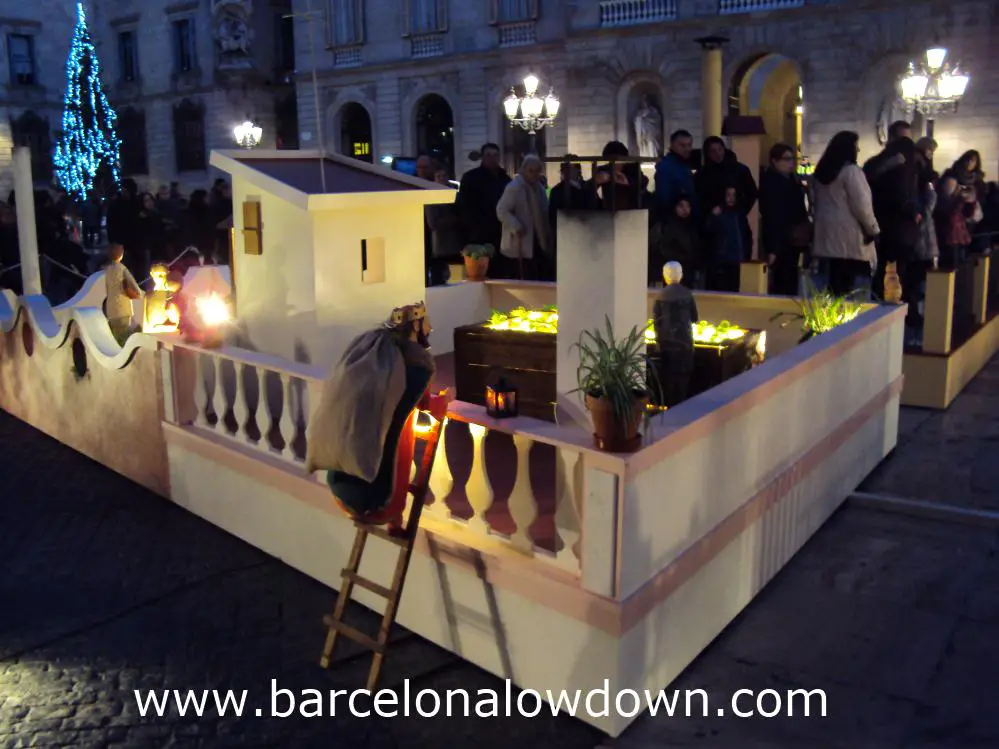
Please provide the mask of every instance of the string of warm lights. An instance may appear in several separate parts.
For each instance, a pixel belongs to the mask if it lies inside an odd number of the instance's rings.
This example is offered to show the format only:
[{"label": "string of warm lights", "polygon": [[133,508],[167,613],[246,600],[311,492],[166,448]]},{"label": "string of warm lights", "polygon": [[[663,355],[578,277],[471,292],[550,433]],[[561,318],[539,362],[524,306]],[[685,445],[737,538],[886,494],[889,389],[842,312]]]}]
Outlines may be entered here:
[{"label": "string of warm lights", "polygon": [[62,123],[62,136],[54,151],[53,159],[59,184],[69,194],[84,201],[93,188],[95,178],[102,165],[106,165],[115,184],[120,182],[119,158],[121,142],[116,129],[117,115],[107,100],[100,78],[100,67],[95,47],[91,38],[83,5],[79,3],[77,7],[78,17],[66,65],[67,82]]}]

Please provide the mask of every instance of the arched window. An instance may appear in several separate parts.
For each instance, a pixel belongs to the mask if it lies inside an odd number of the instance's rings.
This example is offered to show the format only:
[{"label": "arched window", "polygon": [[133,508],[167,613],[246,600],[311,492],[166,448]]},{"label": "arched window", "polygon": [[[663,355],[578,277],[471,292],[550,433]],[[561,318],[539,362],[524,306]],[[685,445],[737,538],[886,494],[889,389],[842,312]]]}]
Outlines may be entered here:
[{"label": "arched window", "polygon": [[370,116],[364,106],[354,102],[350,102],[343,107],[340,114],[340,154],[370,163],[373,159],[372,126]]},{"label": "arched window", "polygon": [[34,181],[49,181],[52,176],[52,146],[49,123],[31,110],[27,110],[17,118],[11,120],[11,129],[14,146],[28,147],[31,151],[32,177]]},{"label": "arched window", "polygon": [[453,175],[454,165],[454,121],[452,109],[444,98],[436,94],[429,94],[421,99],[416,107],[415,120],[416,141],[417,155],[426,154],[433,156]]},{"label": "arched window", "polygon": [[118,129],[122,143],[120,151],[120,157],[121,171],[124,176],[141,175],[148,175],[147,145],[145,115],[143,111],[128,107],[121,112],[118,119]]},{"label": "arched window", "polygon": [[205,128],[204,121],[204,107],[200,104],[185,98],[173,111],[176,166],[178,172],[203,171],[207,169]]}]

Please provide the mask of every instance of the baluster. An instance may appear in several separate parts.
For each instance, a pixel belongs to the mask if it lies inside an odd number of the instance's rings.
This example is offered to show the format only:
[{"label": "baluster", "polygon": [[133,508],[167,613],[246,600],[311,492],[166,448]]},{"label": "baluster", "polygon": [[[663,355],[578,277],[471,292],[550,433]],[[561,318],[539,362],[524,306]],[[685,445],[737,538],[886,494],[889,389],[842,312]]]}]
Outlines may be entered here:
[{"label": "baluster", "polygon": [[207,415],[209,400],[206,380],[209,368],[214,369],[214,360],[203,354],[195,353],[196,371],[194,389],[194,400],[196,407],[195,426],[211,428]]},{"label": "baluster", "polygon": [[294,382],[289,374],[281,373],[281,387],[282,397],[280,427],[280,433],[284,446],[281,453],[284,458],[291,460],[296,460],[293,443],[297,435],[297,419],[293,416]]},{"label": "baluster", "polygon": [[425,511],[434,517],[444,521],[451,520],[452,512],[445,501],[453,489],[454,480],[449,465],[449,456],[446,451],[446,431],[450,422],[446,418],[442,425],[438,445],[438,449],[432,469],[429,481],[429,486],[434,496],[434,503],[426,507]]},{"label": "baluster", "polygon": [[530,481],[530,453],[534,442],[529,437],[516,433],[513,438],[517,451],[517,471],[514,485],[508,501],[508,510],[516,525],[516,530],[510,541],[516,548],[529,553],[533,552],[534,544],[530,529],[538,514],[537,502]]},{"label": "baluster", "polygon": [[233,414],[236,426],[235,437],[243,437],[247,442],[251,442],[247,428],[248,418],[250,414],[248,405],[246,401],[246,391],[244,379],[250,371],[255,373],[254,367],[238,362],[234,362],[235,390],[233,405]]},{"label": "baluster", "polygon": [[[261,425],[261,438],[267,446],[269,452],[276,455],[282,455],[283,448],[275,446],[270,437],[274,432],[281,433],[282,404],[284,400],[284,388],[283,375],[271,372],[265,374],[260,380],[260,401],[265,407],[268,418],[268,424],[265,431]],[[276,402],[272,401],[270,393],[274,374],[278,374],[278,393]]]},{"label": "baluster", "polygon": [[470,424],[469,429],[473,442],[473,455],[470,475],[466,487],[466,496],[474,512],[468,523],[469,527],[484,534],[488,534],[490,529],[485,517],[487,511],[491,508],[495,496],[486,471],[486,437],[488,430],[484,425]]},{"label": "baluster", "polygon": [[580,571],[581,512],[580,491],[581,455],[579,451],[563,447],[556,450],[556,505],[555,512],[556,560],[563,566],[574,571]]},{"label": "baluster", "polygon": [[215,385],[212,402],[214,411],[217,417],[216,428],[221,434],[229,435],[228,427],[225,423],[225,416],[228,409],[224,385],[224,366],[225,360],[220,358],[216,360],[215,369]]}]

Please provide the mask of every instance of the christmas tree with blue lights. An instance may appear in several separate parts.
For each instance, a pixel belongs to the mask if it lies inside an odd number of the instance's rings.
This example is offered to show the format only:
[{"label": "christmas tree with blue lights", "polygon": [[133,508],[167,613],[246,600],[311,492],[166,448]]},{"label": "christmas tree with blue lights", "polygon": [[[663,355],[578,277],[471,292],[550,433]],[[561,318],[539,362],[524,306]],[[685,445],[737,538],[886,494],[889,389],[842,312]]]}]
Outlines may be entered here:
[{"label": "christmas tree with blue lights", "polygon": [[120,181],[119,155],[121,143],[116,130],[117,115],[110,105],[104,92],[100,77],[100,67],[95,47],[91,38],[83,5],[79,3],[77,7],[78,17],[66,66],[68,84],[64,99],[65,106],[62,121],[62,135],[56,147],[53,159],[58,182],[68,194],[79,200],[86,200],[102,167],[106,167],[116,186]]}]

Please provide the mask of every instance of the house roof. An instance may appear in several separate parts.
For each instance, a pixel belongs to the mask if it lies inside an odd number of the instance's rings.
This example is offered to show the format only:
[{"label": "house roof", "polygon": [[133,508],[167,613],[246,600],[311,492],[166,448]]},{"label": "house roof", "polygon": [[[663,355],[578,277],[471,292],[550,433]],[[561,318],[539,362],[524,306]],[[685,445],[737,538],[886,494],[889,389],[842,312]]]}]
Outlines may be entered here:
[{"label": "house roof", "polygon": [[382,166],[369,164],[335,154],[327,154],[321,159],[318,152],[298,151],[212,151],[211,164],[237,178],[241,178],[307,210],[329,210],[396,205],[400,203],[432,204],[453,202],[456,193],[453,189],[397,172]]}]

